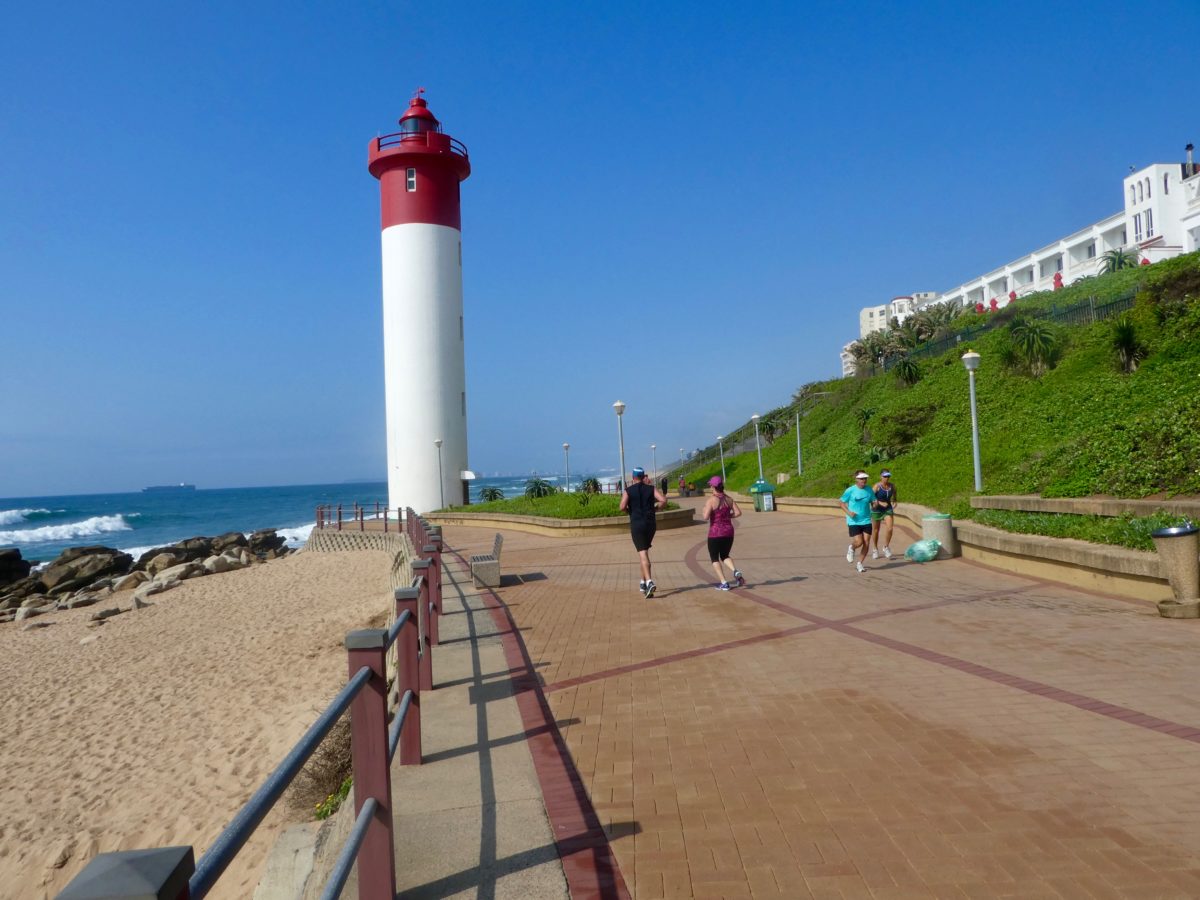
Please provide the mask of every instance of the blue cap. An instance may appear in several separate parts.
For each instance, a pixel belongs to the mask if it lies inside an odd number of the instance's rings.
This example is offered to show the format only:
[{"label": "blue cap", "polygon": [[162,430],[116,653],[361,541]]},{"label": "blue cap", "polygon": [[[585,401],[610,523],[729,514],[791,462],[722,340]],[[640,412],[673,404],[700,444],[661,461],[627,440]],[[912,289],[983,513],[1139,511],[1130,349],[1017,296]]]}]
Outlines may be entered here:
[{"label": "blue cap", "polygon": [[645,477],[645,470],[641,467],[635,467],[632,471],[632,475],[637,478]]}]

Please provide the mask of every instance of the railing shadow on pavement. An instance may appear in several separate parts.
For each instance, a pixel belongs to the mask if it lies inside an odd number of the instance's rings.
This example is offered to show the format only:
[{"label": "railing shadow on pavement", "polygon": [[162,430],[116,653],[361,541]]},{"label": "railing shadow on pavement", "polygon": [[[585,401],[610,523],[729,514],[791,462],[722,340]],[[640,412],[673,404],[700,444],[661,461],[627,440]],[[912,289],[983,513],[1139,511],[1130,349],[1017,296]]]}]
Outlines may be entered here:
[{"label": "railing shadow on pavement", "polygon": [[[414,584],[394,591],[395,620],[389,628],[352,631],[345,637],[349,676],[346,684],[197,862],[191,846],[164,847],[96,855],[58,896],[59,900],[117,900],[152,897],[162,900],[200,900],[205,897],[344,713],[350,711],[355,822],[321,895],[323,900],[337,898],[357,863],[359,900],[394,900],[396,892],[395,851],[390,766],[398,751],[401,765],[421,765],[420,699],[422,691],[432,690],[432,648],[438,645],[438,620],[442,607],[440,531],[407,508],[396,525],[404,528],[419,558],[413,562]],[[388,691],[388,652],[395,647],[393,692]],[[395,709],[389,726],[389,700]]]}]

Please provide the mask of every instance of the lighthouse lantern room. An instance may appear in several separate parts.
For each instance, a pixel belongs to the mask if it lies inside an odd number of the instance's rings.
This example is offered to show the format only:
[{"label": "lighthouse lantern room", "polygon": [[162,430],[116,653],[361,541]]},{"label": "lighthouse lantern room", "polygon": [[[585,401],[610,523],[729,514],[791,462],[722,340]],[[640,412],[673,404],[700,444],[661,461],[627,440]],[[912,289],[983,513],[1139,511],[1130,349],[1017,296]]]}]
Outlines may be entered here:
[{"label": "lighthouse lantern room", "polygon": [[443,132],[419,90],[399,122],[400,131],[370,141],[368,170],[380,182],[384,362],[389,506],[413,507],[418,513],[468,501],[467,441],[460,198],[460,183],[471,174],[466,146]]}]

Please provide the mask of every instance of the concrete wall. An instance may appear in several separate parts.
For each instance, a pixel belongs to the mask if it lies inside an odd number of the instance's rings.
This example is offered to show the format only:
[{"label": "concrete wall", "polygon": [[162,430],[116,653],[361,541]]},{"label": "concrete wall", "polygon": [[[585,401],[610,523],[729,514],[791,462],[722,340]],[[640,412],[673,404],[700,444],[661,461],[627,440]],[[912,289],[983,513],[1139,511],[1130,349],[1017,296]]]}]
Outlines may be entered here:
[{"label": "concrete wall", "polygon": [[[1040,578],[1117,597],[1155,602],[1173,595],[1156,553],[1076,540],[1013,533],[967,521],[954,525],[964,558],[1019,574]],[[843,516],[839,502],[831,498],[775,497],[778,511],[814,515]],[[905,502],[897,509],[897,526],[905,526],[919,537],[922,529],[922,517],[937,510]],[[738,497],[739,503],[750,499]]]},{"label": "concrete wall", "polygon": [[1111,498],[1045,498],[1035,495],[994,495],[974,497],[970,501],[973,508],[1084,515],[1117,516],[1128,514],[1144,516],[1159,512],[1166,512],[1200,521],[1200,500],[1130,500]]},{"label": "concrete wall", "polygon": [[[496,513],[433,513],[425,517],[431,522],[440,525],[458,525],[516,531],[560,537],[572,537],[607,534],[624,534],[629,532],[629,521],[626,515],[575,520]],[[694,512],[691,508],[657,512],[656,516],[657,528],[664,529],[687,527],[694,523]]]}]

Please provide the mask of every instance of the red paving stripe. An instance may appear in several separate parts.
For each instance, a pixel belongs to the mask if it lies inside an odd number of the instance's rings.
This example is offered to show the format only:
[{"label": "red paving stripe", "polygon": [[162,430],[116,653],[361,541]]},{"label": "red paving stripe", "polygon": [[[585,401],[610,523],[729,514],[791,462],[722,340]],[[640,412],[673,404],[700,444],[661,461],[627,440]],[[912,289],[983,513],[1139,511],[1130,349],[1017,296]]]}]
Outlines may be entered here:
[{"label": "red paving stripe", "polygon": [[[550,710],[515,622],[501,598],[488,588],[479,594],[500,632],[508,666],[513,673],[512,682],[524,729],[530,736],[527,740],[571,897],[604,900],[629,900],[630,895],[606,835]],[[458,552],[447,550],[459,563],[461,573],[470,572],[466,562]]]},{"label": "red paving stripe", "polygon": [[[1004,672],[979,664],[859,629],[848,623],[857,619],[841,621],[829,619],[785,605],[757,594],[751,590],[741,589],[737,593],[757,603],[853,637],[917,658],[1089,712],[1194,743],[1200,743],[1200,728],[1167,720],[1135,710]],[[703,544],[697,544],[686,554],[685,561],[694,574],[704,577],[704,570],[696,558]]]},{"label": "red paving stripe", "polygon": [[787,637],[820,629],[826,626],[815,624],[811,624],[767,633],[656,658],[596,672],[548,684],[543,687],[544,693],[552,693],[581,685],[676,662],[763,642]]}]

